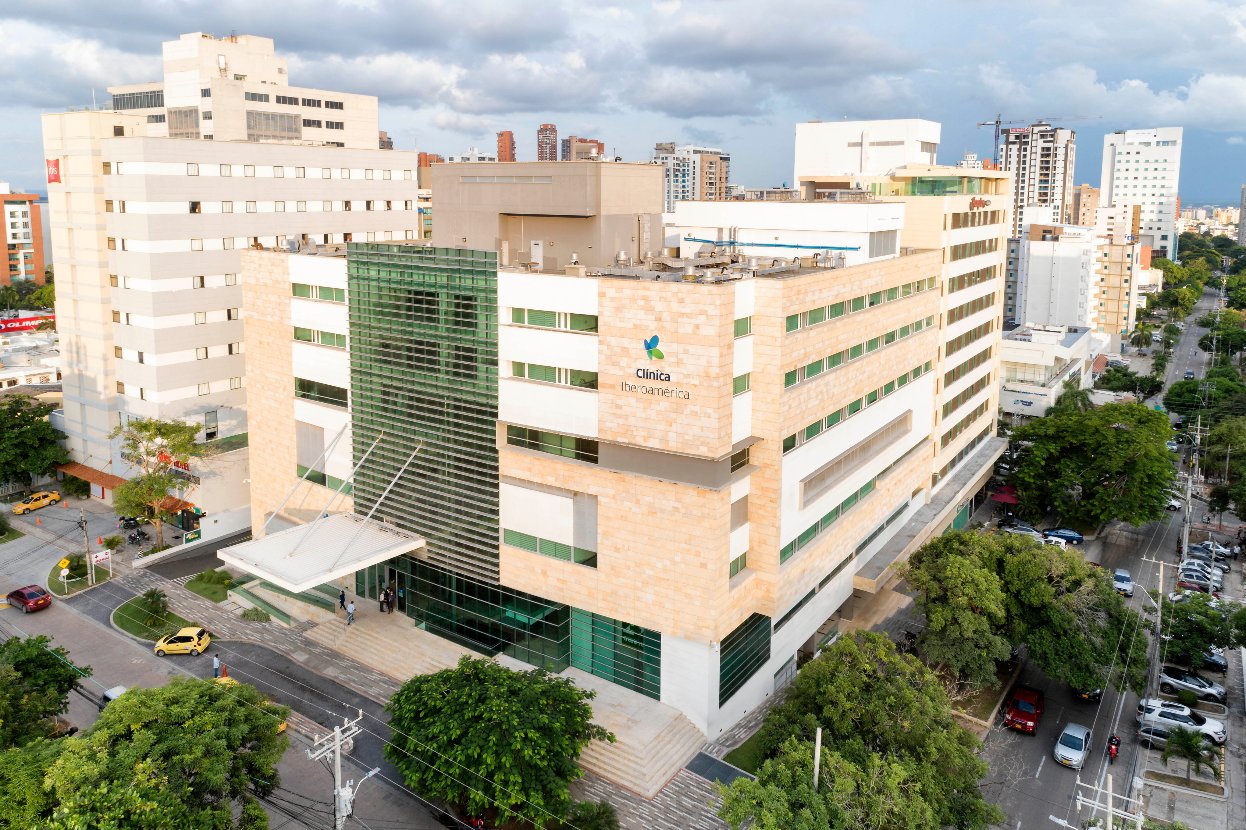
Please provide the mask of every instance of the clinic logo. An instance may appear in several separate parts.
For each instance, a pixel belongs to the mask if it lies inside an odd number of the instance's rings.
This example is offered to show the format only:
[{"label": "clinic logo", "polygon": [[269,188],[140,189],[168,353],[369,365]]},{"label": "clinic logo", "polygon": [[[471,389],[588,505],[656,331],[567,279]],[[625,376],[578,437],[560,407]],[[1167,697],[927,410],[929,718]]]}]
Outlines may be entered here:
[{"label": "clinic logo", "polygon": [[644,347],[649,359],[664,359],[664,355],[662,351],[657,348],[660,338],[656,335],[653,336],[643,341]]}]

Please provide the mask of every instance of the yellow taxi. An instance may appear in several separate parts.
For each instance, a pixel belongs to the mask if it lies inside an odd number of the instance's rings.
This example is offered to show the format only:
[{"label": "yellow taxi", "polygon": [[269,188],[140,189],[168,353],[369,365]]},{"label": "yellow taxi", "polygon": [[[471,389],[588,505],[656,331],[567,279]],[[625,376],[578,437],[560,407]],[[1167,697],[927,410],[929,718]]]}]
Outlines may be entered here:
[{"label": "yellow taxi", "polygon": [[154,649],[155,654],[162,657],[168,654],[188,654],[195,656],[206,650],[211,641],[211,636],[205,629],[194,627],[185,627],[174,633],[165,636],[156,642]]},{"label": "yellow taxi", "polygon": [[58,503],[61,499],[61,494],[57,491],[40,491],[31,495],[14,505],[12,512],[18,515],[23,515],[46,506]]},{"label": "yellow taxi", "polygon": [[[239,685],[239,681],[229,676],[223,676],[214,679],[214,682],[226,688]],[[278,734],[285,732],[288,726],[287,722],[283,720],[278,726],[277,729]]]}]

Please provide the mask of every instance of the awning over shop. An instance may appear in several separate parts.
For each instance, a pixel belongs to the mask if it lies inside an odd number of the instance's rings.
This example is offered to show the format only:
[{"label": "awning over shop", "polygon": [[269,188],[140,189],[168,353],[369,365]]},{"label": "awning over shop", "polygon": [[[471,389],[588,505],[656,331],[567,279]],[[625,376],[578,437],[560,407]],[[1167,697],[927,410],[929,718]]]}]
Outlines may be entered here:
[{"label": "awning over shop", "polygon": [[57,469],[67,475],[83,480],[107,490],[113,490],[125,482],[124,478],[92,468],[78,462],[72,462],[58,465]]},{"label": "awning over shop", "polygon": [[392,558],[425,547],[424,539],[395,527],[354,514],[342,513],[323,518],[306,525],[297,526],[220,550],[217,555],[223,561],[290,591],[302,592]]},{"label": "awning over shop", "polygon": [[991,494],[991,499],[997,502],[1005,504],[1018,504],[1019,500],[1015,493],[1011,492],[1002,491]]}]

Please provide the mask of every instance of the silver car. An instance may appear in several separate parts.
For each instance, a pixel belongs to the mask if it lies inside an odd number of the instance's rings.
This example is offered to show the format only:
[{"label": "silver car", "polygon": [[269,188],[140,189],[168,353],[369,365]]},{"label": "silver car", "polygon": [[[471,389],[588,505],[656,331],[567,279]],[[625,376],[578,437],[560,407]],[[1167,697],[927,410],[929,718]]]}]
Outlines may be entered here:
[{"label": "silver car", "polygon": [[1131,575],[1128,570],[1117,568],[1113,574],[1113,582],[1115,590],[1120,594],[1127,597],[1132,597],[1134,593],[1134,587]]},{"label": "silver car", "polygon": [[1217,575],[1209,574],[1202,570],[1190,568],[1184,568],[1178,571],[1177,578],[1179,582],[1193,582],[1210,587],[1214,591],[1219,592],[1223,586],[1223,580]]},{"label": "silver car", "polygon": [[1004,528],[1003,532],[1024,537],[1033,539],[1040,542],[1044,542],[1045,538],[1041,533],[1032,527],[1021,525],[1014,525],[1009,527]]},{"label": "silver car", "polygon": [[1200,700],[1224,703],[1227,697],[1226,689],[1221,685],[1213,682],[1202,677],[1192,670],[1170,665],[1164,665],[1161,670],[1159,681],[1161,691],[1170,694],[1183,690],[1189,691],[1196,695]]},{"label": "silver car", "polygon": [[1060,734],[1053,750],[1053,757],[1060,764],[1076,770],[1082,769],[1089,754],[1092,737],[1091,730],[1084,726],[1074,723],[1068,723]]},{"label": "silver car", "polygon": [[1221,579],[1228,570],[1220,565],[1216,565],[1197,559],[1185,559],[1178,566],[1179,570],[1188,570],[1190,569],[1203,571],[1210,576],[1219,576]]}]

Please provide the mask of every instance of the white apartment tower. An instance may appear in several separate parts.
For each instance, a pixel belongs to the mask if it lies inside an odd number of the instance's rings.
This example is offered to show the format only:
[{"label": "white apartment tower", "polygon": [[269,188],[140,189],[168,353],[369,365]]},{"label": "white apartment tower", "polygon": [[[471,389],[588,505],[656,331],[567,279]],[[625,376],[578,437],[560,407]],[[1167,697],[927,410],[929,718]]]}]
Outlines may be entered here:
[{"label": "white apartment tower", "polygon": [[1154,255],[1173,259],[1177,254],[1177,218],[1182,136],[1181,126],[1119,131],[1105,135],[1101,179],[1101,207],[1122,207],[1136,205],[1141,207],[1140,239],[1136,240],[1152,248]]},{"label": "white apartment tower", "polygon": [[1012,238],[1021,237],[1024,226],[1034,220],[1025,215],[1030,206],[1054,206],[1055,222],[1068,222],[1072,204],[1076,133],[1071,130],[1052,126],[1043,121],[1026,127],[1009,129],[1003,134],[1000,149],[1002,169],[1012,174],[1013,186]]},{"label": "white apartment tower", "polygon": [[730,156],[721,149],[688,145],[676,146],[673,142],[656,143],[653,162],[665,167],[665,212],[674,212],[674,202],[688,200],[722,201],[728,199],[728,185],[730,181]]},{"label": "white apartment tower", "polygon": [[179,418],[202,426],[205,441],[247,431],[239,251],[250,248],[311,248],[320,244],[418,239],[414,154],[378,149],[377,98],[289,86],[285,62],[275,57],[271,39],[246,36],[218,38],[194,32],[164,45],[164,78],[161,82],[113,88],[112,110],[47,114],[43,119],[54,258],[58,265],[58,322],[64,356],[64,423],[72,459],[95,470],[123,476],[128,472],[106,436],[129,416]]},{"label": "white apartment tower", "polygon": [[1240,207],[1238,217],[1238,221],[1237,234],[1236,238],[1239,245],[1246,245],[1246,184],[1242,184],[1241,188]]}]

